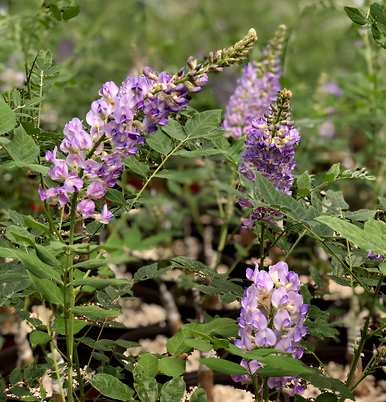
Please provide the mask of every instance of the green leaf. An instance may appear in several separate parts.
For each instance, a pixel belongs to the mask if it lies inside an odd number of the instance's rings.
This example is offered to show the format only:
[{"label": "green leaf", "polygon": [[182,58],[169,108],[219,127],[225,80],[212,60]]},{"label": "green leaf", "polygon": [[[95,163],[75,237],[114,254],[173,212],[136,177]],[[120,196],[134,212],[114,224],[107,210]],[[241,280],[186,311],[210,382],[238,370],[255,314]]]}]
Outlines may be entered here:
[{"label": "green leaf", "polygon": [[228,375],[243,375],[248,374],[248,371],[239,364],[224,359],[216,358],[201,358],[200,360],[202,364],[206,365],[209,368],[215,371]]},{"label": "green leaf", "polygon": [[298,195],[302,197],[305,196],[309,195],[311,190],[312,184],[311,176],[309,174],[307,170],[297,177],[296,181],[297,191]]},{"label": "green leaf", "polygon": [[157,382],[154,378],[150,378],[145,375],[141,366],[137,364],[133,370],[134,382],[134,387],[140,400],[143,402],[154,402],[158,401],[158,386]]},{"label": "green leaf", "polygon": [[129,156],[124,162],[126,167],[131,171],[138,175],[146,178],[149,172],[149,168],[148,165],[143,162],[139,161],[135,156]]},{"label": "green leaf", "polygon": [[79,14],[80,11],[80,7],[76,5],[77,6],[72,6],[64,8],[62,12],[63,18],[66,21],[71,19],[75,17]]},{"label": "green leaf", "polygon": [[183,128],[180,123],[175,120],[170,119],[166,126],[164,126],[160,129],[164,132],[171,137],[177,140],[184,140],[187,136]]},{"label": "green leaf", "polygon": [[206,393],[204,389],[202,388],[197,388],[193,393],[190,398],[190,402],[208,402]]},{"label": "green leaf", "polygon": [[264,357],[261,361],[265,367],[258,369],[258,375],[266,377],[291,376],[300,376],[308,374],[312,372],[310,368],[306,366],[300,361],[292,357],[284,355],[271,355]]},{"label": "green leaf", "polygon": [[8,225],[5,235],[5,237],[12,242],[18,245],[23,246],[27,246],[34,245],[35,243],[35,236],[34,236],[30,233],[29,233],[27,229],[23,227],[14,225],[10,225],[9,227]]},{"label": "green leaf", "polygon": [[174,153],[174,156],[180,156],[186,158],[196,158],[216,155],[223,154],[223,151],[216,149],[212,148],[208,148],[206,149],[186,150],[181,150]]},{"label": "green leaf", "polygon": [[285,193],[278,190],[274,187],[272,183],[259,173],[257,173],[254,185],[254,190],[257,198],[262,198],[267,205],[271,207],[276,208],[297,221],[308,223],[318,215],[317,211],[312,207],[303,206],[303,204]]},{"label": "green leaf", "polygon": [[357,246],[367,251],[372,251],[378,254],[386,255],[386,225],[384,222],[373,220],[366,222],[363,230],[357,226],[339,218],[331,216],[319,216],[316,220],[325,224],[341,235],[343,237],[350,241]]},{"label": "green leaf", "polygon": [[39,148],[31,136],[27,134],[22,126],[20,126],[14,130],[14,134],[10,143],[5,146],[6,150],[14,161],[19,162],[23,165],[30,163],[36,162],[39,155]]},{"label": "green leaf", "polygon": [[209,110],[200,113],[196,115],[190,120],[185,124],[185,130],[187,134],[190,139],[199,138],[207,138],[214,134],[217,134],[219,125],[221,121],[221,110]]},{"label": "green leaf", "polygon": [[91,381],[91,385],[104,396],[122,401],[128,401],[132,399],[134,392],[131,388],[122,382],[117,378],[109,374],[101,373],[95,375]]},{"label": "green leaf", "polygon": [[153,134],[148,135],[146,139],[146,141],[150,148],[156,151],[161,154],[165,155],[167,154],[172,150],[173,146],[172,142],[169,137],[165,134],[159,129]]},{"label": "green leaf", "polygon": [[53,253],[48,246],[43,246],[35,243],[35,247],[37,255],[42,261],[53,267],[58,267],[60,264]]},{"label": "green leaf", "polygon": [[322,375],[317,369],[311,369],[311,373],[308,373],[302,376],[302,378],[308,381],[321,390],[327,389],[332,391],[337,392],[343,397],[348,399],[355,400],[352,392],[345,384],[338,380],[333,378]]},{"label": "green leaf", "polygon": [[30,341],[31,345],[33,348],[37,346],[38,345],[44,345],[50,342],[51,338],[46,332],[36,330],[36,331],[31,332],[30,337]]},{"label": "green leaf", "polygon": [[185,343],[186,335],[183,331],[179,331],[179,332],[167,340],[167,350],[169,353],[178,355],[184,353],[191,351],[193,348],[193,346],[190,346]]},{"label": "green leaf", "polygon": [[382,262],[379,266],[379,268],[380,272],[384,275],[386,275],[386,262]]},{"label": "green leaf", "polygon": [[[54,323],[54,331],[58,333],[60,335],[64,335],[66,334],[65,327],[65,322],[64,317],[57,317]],[[81,320],[73,320],[72,323],[73,327],[74,335],[81,331],[82,329],[88,325],[87,321]]]},{"label": "green leaf", "polygon": [[162,386],[160,394],[160,402],[181,402],[184,396],[186,387],[182,377],[178,377],[171,380],[167,382]]},{"label": "green leaf", "polygon": [[171,377],[176,377],[181,375],[184,374],[185,370],[185,361],[181,359],[174,357],[167,357],[160,359],[158,362],[159,370],[161,373]]},{"label": "green leaf", "polygon": [[340,173],[340,163],[335,163],[337,164],[332,165],[328,171],[326,173],[324,177],[324,179],[327,183],[331,183],[335,181],[338,177]]},{"label": "green leaf", "polygon": [[345,6],[344,9],[349,18],[355,23],[359,25],[365,25],[367,22],[367,20],[365,16],[358,8],[350,7]]},{"label": "green leaf", "polygon": [[337,402],[338,400],[336,395],[332,393],[328,392],[327,392],[319,395],[315,400],[315,402]]},{"label": "green leaf", "polygon": [[[61,280],[60,273],[54,269],[54,268],[40,260],[36,254],[35,250],[28,252],[28,253],[19,249],[11,250],[13,253],[13,257],[19,259],[23,264],[29,272],[30,271],[33,275],[39,278],[46,279],[50,279],[60,284],[62,283]],[[1,256],[1,250],[0,253]]]},{"label": "green leaf", "polygon": [[209,342],[207,340],[201,339],[197,337],[193,338],[191,338],[185,337],[183,343],[184,341],[184,345],[188,346],[192,349],[196,349],[203,352],[208,352],[213,349],[213,345]]},{"label": "green leaf", "polygon": [[98,321],[98,320],[111,319],[118,316],[121,312],[118,310],[108,309],[104,309],[96,305],[86,305],[84,306],[78,306],[73,308],[72,310],[74,314],[79,316],[83,316],[91,320]]},{"label": "green leaf", "polygon": [[131,287],[131,286],[130,282],[126,279],[122,279],[112,278],[108,279],[98,278],[91,277],[93,278],[79,279],[72,282],[73,286],[88,286],[92,287],[96,289],[102,289],[108,286],[122,286],[126,285]]},{"label": "green leaf", "polygon": [[0,94],[0,135],[4,134],[12,130],[16,125],[16,118],[15,114],[10,107],[5,101],[3,97]]},{"label": "green leaf", "polygon": [[106,259],[102,258],[94,258],[96,259],[91,259],[79,262],[79,263],[74,264],[75,269],[76,268],[80,268],[90,270],[98,268],[103,266],[107,264]]},{"label": "green leaf", "polygon": [[34,286],[38,292],[42,295],[43,299],[53,304],[60,305],[64,305],[64,297],[62,289],[55,283],[48,279],[39,278],[34,275],[30,273],[31,280]]},{"label": "green leaf", "polygon": [[143,353],[139,358],[137,362],[137,366],[138,365],[142,368],[143,372],[146,377],[154,377],[157,375],[158,371],[158,359],[153,354],[149,353]]}]

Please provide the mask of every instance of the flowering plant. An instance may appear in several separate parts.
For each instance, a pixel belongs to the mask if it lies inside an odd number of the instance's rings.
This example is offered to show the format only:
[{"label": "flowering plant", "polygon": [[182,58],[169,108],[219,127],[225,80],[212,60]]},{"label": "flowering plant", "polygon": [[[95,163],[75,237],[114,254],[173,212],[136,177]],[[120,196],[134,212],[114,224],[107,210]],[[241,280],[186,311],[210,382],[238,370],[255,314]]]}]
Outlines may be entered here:
[{"label": "flowering plant", "polygon": [[[369,93],[352,94],[343,81],[326,78],[302,106],[302,84],[292,78],[299,64],[293,60],[291,31],[282,24],[257,58],[253,50],[257,37],[254,28],[232,46],[209,53],[204,59],[188,58],[184,67],[172,73],[146,67],[127,76],[120,85],[108,80],[99,88],[98,96],[82,119],[83,100],[73,99],[78,117],[72,118],[59,130],[60,123],[47,110],[61,89],[81,91],[68,76],[79,50],[67,61],[56,63],[48,52],[40,51],[52,28],[76,17],[80,10],[74,1],[44,1],[33,15],[5,15],[1,26],[28,19],[30,38],[14,29],[26,68],[23,84],[19,79],[0,96],[0,174],[6,184],[1,191],[0,233],[0,400],[51,401],[214,402],[216,386],[223,381],[233,388],[241,388],[258,402],[294,398],[296,402],[353,399],[360,393],[360,385],[384,366],[385,349],[384,290],[386,248],[385,243],[383,163],[379,157],[372,167],[376,177],[344,159],[330,166],[336,155],[317,154],[312,148],[324,150],[327,136],[335,148],[340,133],[312,138],[312,129],[321,127],[320,117],[339,120],[337,127],[353,124],[360,116],[370,139],[370,131],[382,136],[384,131],[381,96],[384,82],[376,70],[379,52],[384,45],[385,8],[376,2],[364,10],[346,7],[346,12],[360,30],[368,71]],[[217,91],[210,74],[245,63],[224,110],[208,108],[209,90]],[[346,372],[338,379],[329,374],[327,353],[332,344],[345,356]],[[346,189],[369,188],[373,181],[376,199],[364,199],[362,190],[348,203]],[[346,119],[347,109],[359,108],[364,98],[371,109]],[[366,148],[356,162],[362,166],[372,152]],[[229,75],[219,74],[220,84],[229,84]],[[139,2],[143,18],[151,6]],[[343,287],[350,296],[334,300]],[[342,320],[337,308],[350,310]],[[349,341],[342,347],[342,332]]]}]

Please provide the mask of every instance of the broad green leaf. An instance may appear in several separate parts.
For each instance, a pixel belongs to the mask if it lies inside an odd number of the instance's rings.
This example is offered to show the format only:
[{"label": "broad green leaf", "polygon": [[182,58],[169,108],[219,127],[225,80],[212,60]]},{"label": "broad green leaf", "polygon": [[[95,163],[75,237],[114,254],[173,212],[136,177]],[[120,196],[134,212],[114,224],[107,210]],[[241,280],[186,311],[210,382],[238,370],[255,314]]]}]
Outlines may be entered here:
[{"label": "broad green leaf", "polygon": [[158,362],[158,366],[159,370],[161,373],[171,377],[176,377],[184,374],[185,370],[185,361],[181,359],[174,357],[164,357],[166,358],[161,358]]},{"label": "broad green leaf", "polygon": [[386,224],[380,221],[373,220],[366,222],[363,229],[342,219],[331,216],[319,216],[316,220],[325,224],[345,238],[357,246],[367,251],[372,251],[378,254],[386,255]]},{"label": "broad green leaf", "polygon": [[185,392],[185,387],[186,389],[185,383],[182,377],[178,377],[171,380],[167,382],[162,386],[160,394],[160,402],[181,402],[184,396]]},{"label": "broad green leaf", "polygon": [[60,305],[64,305],[64,297],[62,289],[58,285],[52,281],[48,279],[39,278],[34,275],[30,273],[31,280],[34,286],[38,292],[42,295],[43,299],[53,304]]},{"label": "broad green leaf", "polygon": [[199,388],[196,389],[191,396],[190,401],[191,402],[208,402],[206,393],[204,389],[199,387]]},{"label": "broad green leaf", "polygon": [[149,172],[149,168],[148,165],[143,162],[139,161],[135,156],[129,156],[125,161],[125,165],[128,169],[138,175],[146,178]]},{"label": "broad green leaf", "polygon": [[43,246],[35,243],[35,247],[37,255],[42,261],[49,265],[54,267],[58,267],[60,264],[58,260],[56,258],[54,254],[48,246]]},{"label": "broad green leaf", "polygon": [[138,365],[142,368],[143,372],[146,377],[154,377],[157,375],[158,371],[158,359],[153,354],[149,353],[143,353],[139,358],[137,362],[137,366]]},{"label": "broad green leaf", "polygon": [[84,269],[89,270],[95,269],[103,266],[107,264],[107,262],[105,259],[101,258],[94,258],[96,259],[91,259],[79,262],[75,264],[74,265],[75,268],[80,268]]},{"label": "broad green leaf", "polygon": [[208,110],[195,115],[192,119],[187,122],[185,126],[185,130],[187,134],[190,139],[199,138],[206,138],[218,132],[218,128],[221,121],[221,110]]},{"label": "broad green leaf", "polygon": [[9,227],[8,225],[5,235],[5,237],[13,243],[14,243],[21,246],[27,246],[34,245],[35,243],[35,236],[30,233],[29,233],[27,229],[23,227],[14,225],[10,225]]},{"label": "broad green leaf", "polygon": [[82,306],[77,306],[72,309],[73,313],[78,316],[83,316],[91,320],[97,321],[100,320],[111,319],[118,316],[121,312],[118,310],[108,309],[104,309],[96,305],[86,305]]},{"label": "broad green leaf", "polygon": [[349,18],[355,23],[359,25],[365,25],[367,22],[367,20],[364,14],[357,8],[345,6],[344,9]]},{"label": "broad green leaf", "polygon": [[134,382],[134,387],[141,402],[158,402],[158,386],[157,381],[153,378],[146,376],[141,366],[137,364],[133,370]]},{"label": "broad green leaf", "polygon": [[303,206],[303,204],[285,193],[278,190],[274,187],[272,183],[259,173],[257,173],[254,185],[254,190],[258,198],[262,198],[265,203],[271,207],[276,208],[296,220],[307,223],[317,216],[317,211],[313,207],[307,206]]},{"label": "broad green leaf", "polygon": [[92,287],[96,289],[102,289],[108,286],[122,286],[126,285],[127,286],[131,285],[129,281],[126,279],[121,279],[113,278],[107,279],[99,278],[95,278],[91,277],[93,278],[88,278],[75,280],[72,282],[73,286],[88,286]]},{"label": "broad green leaf", "polygon": [[193,346],[190,346],[185,343],[186,335],[183,331],[179,331],[179,332],[167,340],[167,349],[169,353],[178,355],[183,353],[190,352],[193,348]]},{"label": "broad green leaf", "polygon": [[218,155],[223,154],[223,151],[216,149],[210,148],[206,148],[208,149],[185,150],[181,150],[174,153],[174,156],[180,156],[186,158],[198,158],[208,156]]},{"label": "broad green leaf", "polygon": [[62,12],[63,18],[65,21],[69,20],[75,17],[79,14],[80,10],[80,8],[78,5],[74,5],[74,6],[65,7]]},{"label": "broad green leaf", "polygon": [[44,345],[51,341],[51,337],[45,332],[36,330],[32,332],[31,331],[30,338],[31,346],[34,347],[35,347],[38,345]]},{"label": "broad green leaf", "polygon": [[[54,331],[58,333],[60,335],[64,335],[66,334],[65,327],[65,321],[63,317],[57,317],[54,323]],[[88,325],[87,321],[81,320],[73,320],[72,322],[74,334],[76,334],[82,330],[82,329]]]},{"label": "broad green leaf", "polygon": [[213,345],[211,343],[204,339],[200,339],[199,337],[190,338],[185,336],[184,340],[184,344],[189,347],[193,349],[196,349],[203,352],[208,352],[213,349]]},{"label": "broad green leaf", "polygon": [[20,162],[22,165],[36,162],[39,155],[39,148],[31,136],[27,134],[22,126],[20,126],[14,130],[14,134],[10,143],[5,146],[7,151],[11,157],[15,162]]},{"label": "broad green leaf", "polygon": [[328,392],[327,392],[319,395],[315,400],[315,402],[337,402],[338,400],[336,395],[332,393]]},{"label": "broad green leaf", "polygon": [[209,368],[215,371],[228,375],[243,375],[248,374],[248,371],[239,364],[224,359],[216,358],[201,358],[200,360],[202,364],[206,365]]},{"label": "broad green leaf", "polygon": [[307,170],[300,175],[298,176],[296,180],[297,193],[300,197],[309,195],[311,190],[312,184],[311,176],[309,174]]},{"label": "broad green leaf", "polygon": [[117,378],[109,374],[100,373],[95,375],[91,381],[91,385],[104,396],[122,401],[128,401],[132,399],[134,392],[132,389]]},{"label": "broad green leaf", "polygon": [[171,119],[165,127],[164,125],[161,129],[167,134],[171,137],[177,140],[184,140],[187,136],[183,128],[180,123],[175,120]]},{"label": "broad green leaf", "polygon": [[12,130],[16,125],[16,118],[15,114],[10,107],[5,101],[3,97],[0,94],[0,135],[4,134]]},{"label": "broad green leaf", "polygon": [[165,155],[167,154],[172,150],[173,146],[172,142],[169,137],[165,134],[159,129],[153,134],[151,134],[146,137],[146,141],[150,148],[156,151],[161,154]]},{"label": "broad green leaf", "polygon": [[319,370],[315,369],[311,369],[313,372],[300,376],[304,379],[308,381],[321,390],[330,390],[339,393],[343,397],[348,399],[355,400],[352,392],[345,384],[338,380],[333,378],[322,375]]},{"label": "broad green leaf", "polygon": [[[50,279],[60,284],[62,283],[61,280],[60,273],[54,269],[54,268],[40,260],[36,254],[35,250],[27,252],[19,249],[11,250],[13,253],[13,257],[21,261],[28,271],[29,271],[34,275],[39,278],[46,279]],[[1,256],[1,249],[0,254]]]}]

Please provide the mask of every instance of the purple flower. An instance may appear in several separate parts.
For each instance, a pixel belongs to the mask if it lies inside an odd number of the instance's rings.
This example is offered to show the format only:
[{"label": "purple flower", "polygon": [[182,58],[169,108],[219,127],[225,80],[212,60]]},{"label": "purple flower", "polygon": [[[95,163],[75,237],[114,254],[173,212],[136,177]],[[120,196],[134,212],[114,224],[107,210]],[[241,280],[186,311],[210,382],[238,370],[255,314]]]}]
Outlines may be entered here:
[{"label": "purple flower", "polygon": [[[239,170],[249,181],[255,181],[257,171],[270,181],[277,189],[291,195],[291,189],[294,179],[292,173],[296,165],[295,158],[295,146],[300,142],[300,134],[291,121],[289,100],[292,95],[290,91],[284,89],[279,92],[277,99],[270,107],[269,111],[263,118],[259,118],[252,121],[248,129],[248,135],[245,142],[245,148],[241,156],[241,161],[239,166]],[[244,226],[252,226],[256,220],[272,220],[282,215],[278,212],[271,208],[259,207],[252,212],[248,219],[244,222]]]},{"label": "purple flower", "polygon": [[60,149],[65,153],[78,153],[83,150],[91,150],[93,143],[90,134],[85,131],[83,127],[82,122],[78,118],[74,118],[65,125],[64,129],[64,133],[65,137],[60,146]]},{"label": "purple flower", "polygon": [[223,125],[226,136],[237,138],[247,134],[249,126],[254,119],[262,118],[268,110],[271,103],[275,101],[277,94],[281,87],[279,82],[281,73],[280,59],[284,42],[286,37],[286,26],[280,26],[274,37],[263,52],[263,58],[259,63],[253,62],[246,65],[241,76],[238,81],[234,92],[230,98],[226,108]]},{"label": "purple flower", "polygon": [[98,180],[91,182],[87,189],[87,196],[90,198],[99,199],[103,197],[105,195],[106,191],[106,187],[102,181],[101,180]]},{"label": "purple flower", "polygon": [[101,223],[106,224],[108,224],[111,220],[113,218],[113,214],[109,211],[106,204],[105,203],[103,207],[101,213],[96,215],[95,219]]},{"label": "purple flower", "polygon": [[326,93],[324,94],[332,95],[337,97],[341,97],[343,95],[343,91],[342,90],[336,82],[332,81],[326,81],[322,87],[322,92]]},{"label": "purple flower", "polygon": [[382,261],[386,258],[383,255],[377,254],[371,251],[369,251],[367,256],[368,258],[369,259],[375,261]]},{"label": "purple flower", "polygon": [[[302,356],[303,351],[299,344],[300,340],[306,335],[307,329],[304,324],[309,305],[303,303],[303,298],[299,292],[300,282],[297,273],[288,270],[286,262],[280,262],[269,267],[268,271],[260,270],[257,264],[254,270],[248,268],[245,275],[252,283],[244,292],[241,302],[241,309],[239,319],[239,339],[235,340],[235,345],[244,350],[252,350],[256,347],[272,347],[286,353],[291,353],[293,357],[298,358]],[[286,389],[291,395],[302,391],[300,380],[293,377],[274,377],[269,379],[268,383],[271,388]],[[251,376],[235,376],[234,381],[246,383],[251,381]],[[250,370],[247,362],[243,360],[241,364],[252,374],[262,366],[257,362],[255,371]]]},{"label": "purple flower", "polygon": [[83,200],[79,202],[77,206],[77,210],[81,215],[84,219],[92,217],[94,213],[95,209],[95,205],[94,201],[87,199],[83,199]]}]

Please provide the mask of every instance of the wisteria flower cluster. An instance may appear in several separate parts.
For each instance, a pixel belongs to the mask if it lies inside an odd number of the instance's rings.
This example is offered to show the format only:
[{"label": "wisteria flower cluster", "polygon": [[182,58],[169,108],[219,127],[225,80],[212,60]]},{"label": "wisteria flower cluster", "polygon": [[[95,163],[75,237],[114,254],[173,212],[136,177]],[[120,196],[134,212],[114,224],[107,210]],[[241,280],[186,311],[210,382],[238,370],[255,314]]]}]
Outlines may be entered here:
[{"label": "wisteria flower cluster", "polygon": [[[291,195],[291,189],[294,179],[292,173],[296,165],[295,156],[295,148],[300,140],[300,135],[298,131],[291,120],[290,106],[289,102],[292,95],[290,91],[283,89],[278,94],[278,98],[270,107],[269,111],[264,117],[253,120],[248,130],[248,135],[246,139],[244,151],[241,156],[241,162],[239,168],[240,172],[249,180],[254,181],[258,172],[268,179],[277,189]],[[257,208],[248,219],[244,221],[244,226],[250,226],[257,220],[270,219],[278,214],[272,209],[268,211],[264,208]],[[248,200],[241,200],[241,205],[246,207],[251,206]]]},{"label": "wisteria flower cluster", "polygon": [[[111,81],[104,84],[99,92],[100,98],[91,104],[91,110],[87,113],[86,120],[89,127],[87,131],[80,118],[74,118],[64,126],[64,138],[58,149],[46,152],[46,160],[52,164],[48,174],[53,183],[50,187],[39,190],[41,200],[56,203],[64,207],[74,200],[77,204],[76,209],[83,219],[93,218],[102,223],[108,223],[113,216],[105,203],[101,202],[109,188],[114,187],[123,170],[124,159],[138,152],[138,146],[144,142],[144,136],[155,131],[158,126],[166,125],[171,114],[178,112],[188,105],[191,93],[199,92],[208,80],[207,72],[219,71],[224,67],[244,59],[256,39],[256,33],[252,28],[243,39],[229,48],[210,53],[208,58],[201,63],[192,57],[188,59],[186,68],[173,75],[166,72],[157,73],[147,66],[141,75],[128,77],[120,87]],[[97,203],[104,204],[102,208],[97,208]]]},{"label": "wisteria flower cluster", "polygon": [[281,55],[286,37],[287,29],[284,25],[281,25],[273,38],[269,43],[264,51],[260,62],[250,62],[245,66],[242,74],[237,83],[235,91],[230,98],[225,111],[223,126],[227,136],[237,138],[247,134],[252,120],[258,118],[263,117],[267,111],[271,103],[275,101],[277,93],[280,89],[281,63]]},{"label": "wisteria flower cluster", "polygon": [[[240,338],[235,341],[236,346],[244,350],[252,350],[256,347],[272,347],[280,351],[291,354],[298,359],[302,358],[303,350],[299,345],[300,340],[306,335],[307,329],[304,323],[308,310],[308,305],[303,303],[303,297],[299,292],[301,284],[298,275],[294,272],[288,270],[288,265],[284,262],[280,262],[269,267],[268,271],[260,270],[257,264],[254,270],[249,267],[246,271],[246,277],[253,283],[245,289],[241,304],[241,310],[239,320],[239,334]],[[287,377],[272,377],[268,379],[268,387],[278,389],[285,389],[292,394],[300,393],[304,390],[299,378]],[[242,360],[241,365],[253,375],[263,365],[255,360],[250,361]],[[251,376],[247,375],[233,377],[235,381],[246,383],[251,382]]]}]

